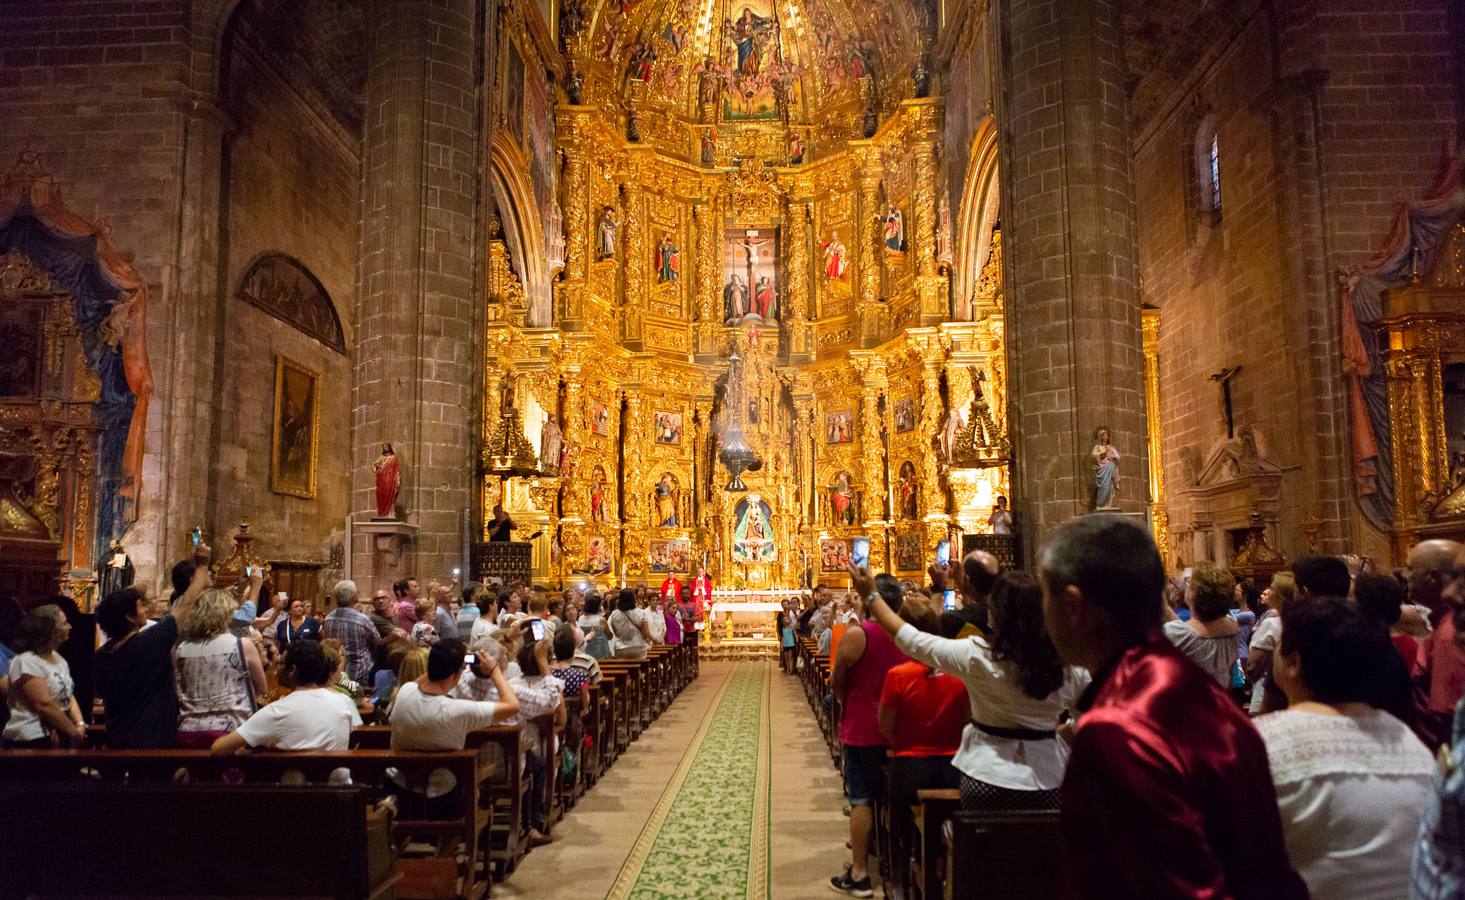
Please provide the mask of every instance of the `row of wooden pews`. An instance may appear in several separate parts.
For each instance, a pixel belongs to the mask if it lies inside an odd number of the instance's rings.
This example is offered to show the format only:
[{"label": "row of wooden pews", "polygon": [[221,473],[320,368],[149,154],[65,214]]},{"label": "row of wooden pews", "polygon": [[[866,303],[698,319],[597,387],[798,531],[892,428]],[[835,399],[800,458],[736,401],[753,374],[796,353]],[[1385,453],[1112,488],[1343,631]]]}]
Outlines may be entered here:
[{"label": "row of wooden pews", "polygon": [[[485,897],[493,881],[511,874],[528,852],[531,779],[523,757],[525,729],[540,729],[539,746],[557,748],[547,759],[542,807],[552,828],[698,673],[696,645],[651,647],[645,660],[601,660],[603,680],[590,688],[588,705],[573,697],[565,733],[555,736],[550,718],[474,731],[462,751],[408,752],[390,750],[390,726],[362,726],[353,731],[350,751],[298,753],[252,752],[230,757],[211,757],[206,751],[77,749],[0,751],[0,806],[24,817],[23,835],[0,843],[0,893],[18,895],[413,897]],[[389,769],[410,788],[424,788],[434,770],[448,770],[459,786],[457,816],[430,820],[383,802]],[[90,735],[100,746],[104,727],[94,726]]]},{"label": "row of wooden pews", "polygon": [[[1002,900],[1056,895],[1058,888],[1058,813],[1043,812],[978,812],[961,810],[960,791],[943,789],[918,791],[919,802],[913,806],[913,831],[902,834],[893,833],[887,804],[877,802],[875,845],[885,897],[895,896],[894,887],[900,886],[902,895],[913,900],[951,900],[955,898],[986,898]],[[824,701],[832,692],[832,656],[818,654],[815,641],[800,637],[798,646],[799,672],[804,691],[836,767],[841,763],[837,705]]]}]

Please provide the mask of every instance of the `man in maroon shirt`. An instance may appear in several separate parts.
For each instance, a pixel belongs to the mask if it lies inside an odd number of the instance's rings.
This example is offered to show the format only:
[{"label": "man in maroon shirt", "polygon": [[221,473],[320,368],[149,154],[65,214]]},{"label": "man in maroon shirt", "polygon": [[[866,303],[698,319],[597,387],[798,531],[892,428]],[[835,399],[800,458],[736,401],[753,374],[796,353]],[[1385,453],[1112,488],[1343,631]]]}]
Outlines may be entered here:
[{"label": "man in maroon shirt", "polygon": [[1081,710],[1061,791],[1065,897],[1073,898],[1306,898],[1306,887],[1288,863],[1266,751],[1259,734],[1217,683],[1172,647],[1160,631],[1165,573],[1154,543],[1145,528],[1120,516],[1092,514],[1069,521],[1056,530],[1038,558],[1046,627],[1064,662],[1089,668],[1094,680],[1078,704]]}]

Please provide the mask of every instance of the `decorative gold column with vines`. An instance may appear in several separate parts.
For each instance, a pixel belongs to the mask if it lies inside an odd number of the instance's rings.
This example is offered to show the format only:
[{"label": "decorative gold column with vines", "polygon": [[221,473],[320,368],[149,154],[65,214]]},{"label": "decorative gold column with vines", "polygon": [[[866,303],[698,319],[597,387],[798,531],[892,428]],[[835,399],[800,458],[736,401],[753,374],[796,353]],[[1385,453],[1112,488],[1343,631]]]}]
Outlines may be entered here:
[{"label": "decorative gold column with vines", "polygon": [[809,227],[812,216],[810,199],[804,194],[789,203],[784,296],[787,302],[786,324],[789,331],[789,353],[806,356],[811,350],[807,317],[809,308],[808,291],[810,274],[809,267]]},{"label": "decorative gold column with vines", "polygon": [[718,264],[719,238],[721,223],[717,213],[716,201],[710,199],[693,207],[694,226],[696,230],[696,296],[697,318],[696,353],[710,355],[717,353],[717,335],[722,323],[719,299],[719,282],[721,269]]},{"label": "decorative gold column with vines", "polygon": [[880,231],[876,224],[879,214],[878,197],[881,174],[880,156],[877,148],[868,141],[851,142],[853,155],[858,164],[859,178],[859,198],[856,227],[860,281],[860,288],[857,302],[860,338],[863,347],[878,343],[883,331],[879,298],[882,261]]},{"label": "decorative gold column with vines", "polygon": [[646,281],[649,269],[649,247],[647,239],[646,214],[642,183],[645,172],[646,148],[631,148],[627,154],[625,188],[625,242],[622,268],[624,280],[623,301],[621,308],[621,338],[629,345],[639,347],[642,337],[642,315],[646,305],[647,290]]},{"label": "decorative gold column with vines", "polygon": [[1152,532],[1162,559],[1169,565],[1170,560],[1168,512],[1166,502],[1162,448],[1162,426],[1160,410],[1158,349],[1158,333],[1160,310],[1156,308],[1147,308],[1142,311],[1142,322],[1146,415],[1148,447],[1149,482]]}]

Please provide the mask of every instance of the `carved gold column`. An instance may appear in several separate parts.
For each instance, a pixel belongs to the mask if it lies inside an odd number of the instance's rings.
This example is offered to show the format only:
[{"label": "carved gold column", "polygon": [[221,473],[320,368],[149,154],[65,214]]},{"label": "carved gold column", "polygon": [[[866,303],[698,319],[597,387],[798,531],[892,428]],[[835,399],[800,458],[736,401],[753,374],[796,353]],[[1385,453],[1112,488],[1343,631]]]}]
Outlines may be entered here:
[{"label": "carved gold column", "polygon": [[860,280],[857,304],[860,340],[862,346],[873,346],[879,342],[884,332],[884,311],[880,302],[880,281],[883,256],[877,219],[882,213],[877,204],[881,175],[881,165],[878,150],[870,141],[851,141],[852,156],[857,161],[859,176],[859,198],[856,231]]},{"label": "carved gold column", "polygon": [[648,242],[645,201],[642,185],[648,154],[653,151],[648,147],[632,147],[627,152],[625,194],[625,243],[622,263],[624,290],[621,311],[621,338],[627,345],[639,349],[642,339],[642,315],[646,307],[647,279],[650,269],[650,246]]},{"label": "carved gold column", "polygon": [[811,353],[812,344],[808,322],[810,271],[810,223],[812,219],[812,198],[807,194],[808,184],[801,183],[797,185],[798,196],[791,199],[789,206],[784,296],[786,300],[786,326],[789,331],[788,349],[791,355],[806,357]]},{"label": "carved gold column", "polygon": [[1162,426],[1159,387],[1158,334],[1160,312],[1159,308],[1144,308],[1142,312],[1142,347],[1144,359],[1145,401],[1147,430],[1151,524],[1153,535],[1162,560],[1168,565],[1170,561],[1168,512],[1166,502],[1162,448]]},{"label": "carved gold column", "polygon": [[717,352],[717,335],[722,322],[719,286],[721,270],[718,260],[721,226],[716,201],[710,198],[706,201],[693,206],[694,226],[696,230],[696,297],[697,318],[696,353],[709,357]]},{"label": "carved gold column", "polygon": [[885,477],[886,460],[880,438],[881,416],[878,406],[879,397],[888,385],[884,362],[872,356],[854,359],[862,377],[861,428],[862,471],[861,476],[864,482],[864,526],[870,538],[870,571],[888,571],[889,563],[885,550],[887,522],[885,518],[889,500],[889,492]]},{"label": "carved gold column", "polygon": [[[639,380],[623,385],[626,402],[623,430],[625,437],[624,454],[622,526],[622,563],[628,578],[645,579],[648,563],[647,535],[652,525],[649,497],[652,479],[646,469],[645,450],[652,442],[649,413],[644,395],[645,387]],[[681,489],[688,489],[690,485],[682,484]]]},{"label": "carved gold column", "polygon": [[[933,341],[925,344],[923,349],[922,390],[920,401],[919,435],[929,436],[940,433],[943,415],[939,387],[943,361],[939,344]],[[939,513],[942,521],[947,520],[945,494],[940,481],[941,475],[937,453],[928,446],[922,454],[922,474],[928,522]]]},{"label": "carved gold column", "polygon": [[561,196],[566,238],[566,263],[563,280],[558,287],[560,293],[558,314],[565,327],[578,328],[584,316],[583,303],[590,256],[591,226],[588,206],[591,195],[587,183],[589,141],[586,127],[593,110],[586,107],[560,107],[557,111],[557,135],[565,156]]},{"label": "carved gold column", "polygon": [[921,324],[934,325],[948,318],[944,275],[938,273],[936,254],[937,205],[936,196],[937,171],[935,153],[939,119],[938,101],[929,99],[906,102],[913,125],[911,149],[915,166],[913,187],[911,247],[915,255],[915,273]]}]

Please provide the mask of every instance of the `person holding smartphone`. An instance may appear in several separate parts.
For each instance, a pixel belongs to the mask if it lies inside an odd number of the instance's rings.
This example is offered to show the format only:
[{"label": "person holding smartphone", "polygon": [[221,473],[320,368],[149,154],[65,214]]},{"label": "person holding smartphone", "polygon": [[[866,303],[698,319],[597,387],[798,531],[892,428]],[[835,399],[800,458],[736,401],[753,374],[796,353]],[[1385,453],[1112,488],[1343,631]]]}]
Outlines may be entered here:
[{"label": "person holding smartphone", "polygon": [[[516,694],[492,655],[484,654],[481,667],[477,656],[468,654],[461,639],[448,635],[428,650],[427,674],[400,686],[395,699],[391,721],[391,745],[393,750],[428,751],[463,750],[469,732],[508,720],[518,714],[520,708]],[[462,804],[456,779],[445,770],[436,770],[430,776],[425,795],[411,791],[400,780],[392,779],[391,789],[399,798],[404,816],[410,818],[419,815],[429,819],[448,818],[461,812]],[[468,667],[476,668],[480,676],[491,679],[497,691],[497,700],[481,702],[453,697],[453,691]]]}]

